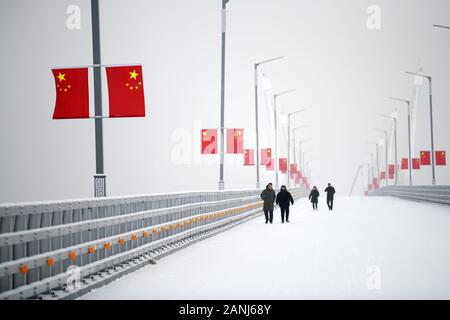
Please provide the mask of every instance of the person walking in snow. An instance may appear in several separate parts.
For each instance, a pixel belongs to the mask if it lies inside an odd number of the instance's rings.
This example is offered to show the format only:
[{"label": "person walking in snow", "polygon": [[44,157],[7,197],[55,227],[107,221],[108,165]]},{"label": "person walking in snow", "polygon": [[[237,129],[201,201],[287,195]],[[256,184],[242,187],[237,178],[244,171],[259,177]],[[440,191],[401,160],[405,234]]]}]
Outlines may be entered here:
[{"label": "person walking in snow", "polygon": [[316,186],[314,186],[309,195],[309,198],[312,204],[313,208],[313,210],[316,210],[317,212],[318,198],[320,195],[318,190]]},{"label": "person walking in snow", "polygon": [[287,190],[285,185],[282,185],[280,191],[276,197],[276,204],[278,204],[280,208],[281,212],[281,220],[283,224],[286,216],[286,222],[289,223],[289,208],[290,204],[294,205],[294,201],[292,196],[290,192],[288,191]]},{"label": "person walking in snow", "polygon": [[266,225],[269,221],[272,225],[273,220],[273,216],[274,204],[276,197],[275,191],[273,190],[272,183],[269,183],[266,187],[266,188],[261,194],[261,198],[264,202],[263,206],[263,210],[265,215],[265,221]]},{"label": "person walking in snow", "polygon": [[331,186],[331,183],[328,183],[328,185],[326,189],[323,191],[327,193],[327,203],[329,210],[333,210],[333,203],[335,191],[334,187]]}]

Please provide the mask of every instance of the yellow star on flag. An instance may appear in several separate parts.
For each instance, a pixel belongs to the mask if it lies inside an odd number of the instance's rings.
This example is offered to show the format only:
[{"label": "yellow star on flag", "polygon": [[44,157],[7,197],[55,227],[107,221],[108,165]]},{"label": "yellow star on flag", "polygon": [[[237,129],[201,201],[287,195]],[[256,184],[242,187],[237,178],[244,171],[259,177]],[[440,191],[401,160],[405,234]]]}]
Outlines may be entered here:
[{"label": "yellow star on flag", "polygon": [[65,74],[63,74],[59,72],[58,76],[56,77],[58,78],[60,82],[64,80],[65,82],[66,78],[65,80]]},{"label": "yellow star on flag", "polygon": [[135,72],[137,71],[133,70],[133,71],[128,73],[130,73],[130,79],[132,79],[132,78],[136,80],[137,80],[137,77],[139,74]]}]

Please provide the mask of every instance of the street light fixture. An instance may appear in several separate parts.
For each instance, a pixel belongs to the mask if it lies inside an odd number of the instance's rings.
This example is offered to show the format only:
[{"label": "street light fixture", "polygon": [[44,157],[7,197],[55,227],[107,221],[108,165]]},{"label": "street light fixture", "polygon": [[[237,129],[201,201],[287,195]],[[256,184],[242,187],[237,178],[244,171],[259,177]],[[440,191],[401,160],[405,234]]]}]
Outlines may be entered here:
[{"label": "street light fixture", "polygon": [[259,130],[258,109],[258,67],[261,65],[277,60],[284,58],[285,57],[281,56],[279,57],[278,57],[259,62],[254,64],[254,70],[255,92],[255,114],[256,136],[256,164],[257,162],[256,169],[256,188],[259,189],[260,187],[260,182],[259,161]]},{"label": "street light fixture", "polygon": [[412,185],[412,163],[411,144],[411,118],[410,101],[408,100],[395,97],[390,97],[391,100],[398,101],[405,103],[406,103],[407,107],[408,119],[408,158],[409,178],[409,185]]},{"label": "street light fixture", "polygon": [[296,90],[295,89],[291,89],[291,90],[284,91],[274,95],[274,117],[275,137],[275,156],[274,160],[275,164],[275,175],[276,177],[275,188],[278,189],[279,184],[278,181],[279,183],[278,175],[279,177],[278,170],[278,135],[277,114],[277,101],[278,97],[292,92]]},{"label": "street light fixture", "polygon": [[382,114],[378,116],[388,119],[393,120],[394,124],[394,135],[395,159],[394,158],[395,166],[395,185],[397,185],[398,181],[398,177],[397,173],[398,167],[398,162],[397,143],[397,117],[396,117]]},{"label": "street light fixture", "polygon": [[406,71],[405,73],[417,76],[428,79],[429,85],[429,97],[430,119],[430,125],[431,149],[432,171],[432,185],[436,185],[435,172],[435,161],[434,140],[434,136],[433,131],[434,133],[433,124],[433,117],[432,96],[432,77],[430,76],[418,73]]}]

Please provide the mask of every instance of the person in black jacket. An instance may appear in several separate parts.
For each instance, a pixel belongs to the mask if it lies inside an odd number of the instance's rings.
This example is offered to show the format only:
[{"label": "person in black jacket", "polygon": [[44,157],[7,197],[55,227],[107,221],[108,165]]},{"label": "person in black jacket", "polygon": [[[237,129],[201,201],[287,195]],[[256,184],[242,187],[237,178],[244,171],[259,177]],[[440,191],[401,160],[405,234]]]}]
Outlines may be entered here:
[{"label": "person in black jacket", "polygon": [[329,210],[333,210],[333,203],[335,191],[334,187],[331,186],[331,183],[328,183],[328,185],[326,189],[324,190],[327,194],[327,203]]},{"label": "person in black jacket", "polygon": [[314,186],[310,193],[309,198],[311,201],[313,207],[314,208],[312,209],[317,211],[318,198],[320,195],[318,190],[316,186]]},{"label": "person in black jacket", "polygon": [[283,224],[284,222],[284,217],[286,217],[286,222],[289,223],[289,208],[290,204],[294,205],[294,201],[292,195],[287,191],[286,186],[282,185],[280,191],[276,197],[276,204],[278,204],[280,208],[281,214],[281,219]]},{"label": "person in black jacket", "polygon": [[266,187],[266,189],[260,194],[261,198],[264,202],[263,206],[263,210],[265,215],[265,221],[266,225],[269,221],[272,225],[273,220],[273,216],[274,204],[276,197],[274,189],[273,191],[272,183],[269,183]]}]

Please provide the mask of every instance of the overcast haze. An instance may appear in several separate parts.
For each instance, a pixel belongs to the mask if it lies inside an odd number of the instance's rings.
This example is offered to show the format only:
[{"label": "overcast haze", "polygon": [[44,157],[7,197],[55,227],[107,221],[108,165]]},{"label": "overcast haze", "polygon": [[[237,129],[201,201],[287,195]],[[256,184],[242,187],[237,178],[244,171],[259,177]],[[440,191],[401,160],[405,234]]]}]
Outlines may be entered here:
[{"label": "overcast haze", "polygon": [[[433,28],[432,24],[450,25],[450,2],[446,0],[367,1],[363,0],[231,0],[228,5],[226,68],[226,96],[225,127],[245,129],[245,148],[254,148],[254,114],[253,63],[284,54],[285,59],[261,67],[261,71],[270,79],[273,93],[295,88],[296,92],[280,98],[279,110],[286,113],[307,106],[307,112],[293,118],[294,126],[306,124],[310,127],[299,131],[299,137],[312,138],[313,142],[306,145],[309,163],[313,166],[312,182],[322,188],[330,180],[341,195],[348,193],[358,165],[370,159],[362,153],[375,150],[365,142],[382,138],[374,126],[391,130],[391,123],[377,115],[399,109],[399,158],[407,156],[406,107],[387,99],[390,95],[413,99],[415,90],[413,77],[406,75],[405,70],[416,71],[420,63],[424,73],[433,76],[435,150],[449,150],[450,86],[450,30]],[[217,190],[219,175],[218,156],[199,156],[200,128],[218,128],[220,119],[220,62],[221,0],[128,0],[101,0],[100,4],[102,64],[141,63],[143,70],[147,116],[143,118],[104,119],[104,148],[108,195],[135,194],[205,189]],[[94,120],[51,120],[56,96],[51,67],[91,65],[92,59],[90,1],[64,1],[0,0],[0,153],[0,202],[92,197],[95,169]],[[255,188],[255,167],[242,167],[242,155],[226,155],[225,184],[227,189]],[[425,82],[420,89],[414,150],[429,150],[428,88]],[[273,147],[269,112],[270,104],[261,88],[260,95],[260,147]],[[81,29],[69,30],[66,26],[68,5],[81,7]],[[367,29],[367,9],[372,4],[381,8],[381,30]],[[431,184],[430,168],[426,167],[414,176],[415,184]],[[450,184],[450,168],[437,167],[437,183]],[[360,176],[355,192],[361,194],[368,177]],[[275,180],[262,166],[262,184]],[[286,156],[285,137],[280,135],[280,157]],[[103,76],[104,112],[107,112],[106,80]],[[400,183],[407,182],[401,175]]]}]

